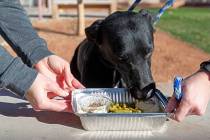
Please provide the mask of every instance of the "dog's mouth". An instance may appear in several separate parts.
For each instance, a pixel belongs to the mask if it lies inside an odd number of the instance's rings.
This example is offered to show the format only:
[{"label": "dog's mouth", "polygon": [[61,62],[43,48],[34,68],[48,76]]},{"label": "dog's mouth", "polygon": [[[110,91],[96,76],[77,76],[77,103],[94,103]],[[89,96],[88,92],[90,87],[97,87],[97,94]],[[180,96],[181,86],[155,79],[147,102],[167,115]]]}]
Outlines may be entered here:
[{"label": "dog's mouth", "polygon": [[136,86],[132,86],[128,88],[129,91],[134,98],[141,100],[147,100],[153,97],[156,89],[156,87],[155,83],[152,83],[142,89],[140,89]]}]

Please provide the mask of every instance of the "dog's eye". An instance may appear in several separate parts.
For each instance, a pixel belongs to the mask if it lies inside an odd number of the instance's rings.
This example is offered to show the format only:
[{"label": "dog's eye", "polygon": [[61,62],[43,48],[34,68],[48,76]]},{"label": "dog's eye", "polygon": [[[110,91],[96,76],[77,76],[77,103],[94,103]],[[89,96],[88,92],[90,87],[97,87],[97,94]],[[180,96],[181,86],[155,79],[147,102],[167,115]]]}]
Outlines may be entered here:
[{"label": "dog's eye", "polygon": [[149,54],[148,52],[145,56],[145,59],[147,59],[151,57],[152,53],[151,51]]},{"label": "dog's eye", "polygon": [[148,48],[148,46],[145,50],[145,54],[149,54],[154,50],[152,48]]},{"label": "dog's eye", "polygon": [[119,59],[121,61],[128,61],[129,58],[128,55],[122,55],[124,56],[120,56]]}]

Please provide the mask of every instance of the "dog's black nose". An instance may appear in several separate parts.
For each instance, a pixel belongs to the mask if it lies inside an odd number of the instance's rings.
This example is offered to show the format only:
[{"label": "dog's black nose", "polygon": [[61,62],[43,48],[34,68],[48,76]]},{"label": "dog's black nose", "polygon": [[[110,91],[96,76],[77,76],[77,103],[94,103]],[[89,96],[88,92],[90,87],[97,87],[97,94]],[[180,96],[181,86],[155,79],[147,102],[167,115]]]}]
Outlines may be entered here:
[{"label": "dog's black nose", "polygon": [[129,88],[129,92],[131,93],[134,98],[142,100],[147,100],[153,97],[155,89],[156,88],[154,83],[151,84],[147,86],[141,90],[137,87],[133,87]]}]

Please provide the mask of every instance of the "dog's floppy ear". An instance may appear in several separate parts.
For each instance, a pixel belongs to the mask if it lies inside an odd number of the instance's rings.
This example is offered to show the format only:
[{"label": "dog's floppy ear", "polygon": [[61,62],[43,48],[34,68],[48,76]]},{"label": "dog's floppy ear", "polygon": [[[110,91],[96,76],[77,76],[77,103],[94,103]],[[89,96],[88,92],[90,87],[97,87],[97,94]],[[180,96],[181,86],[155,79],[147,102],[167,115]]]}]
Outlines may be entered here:
[{"label": "dog's floppy ear", "polygon": [[[155,15],[152,14],[148,11],[143,9],[139,11],[139,15],[140,14],[148,19],[152,26],[154,25],[155,19]],[[155,29],[152,30],[155,31]]]},{"label": "dog's floppy ear", "polygon": [[88,40],[89,41],[93,42],[97,44],[100,44],[101,43],[101,39],[100,35],[101,35],[100,31],[101,25],[103,21],[104,20],[98,20],[96,21],[91,25],[85,29],[86,36]]},{"label": "dog's floppy ear", "polygon": [[140,14],[148,19],[150,20],[148,21],[153,21],[153,15],[147,10],[143,9],[139,11]]}]

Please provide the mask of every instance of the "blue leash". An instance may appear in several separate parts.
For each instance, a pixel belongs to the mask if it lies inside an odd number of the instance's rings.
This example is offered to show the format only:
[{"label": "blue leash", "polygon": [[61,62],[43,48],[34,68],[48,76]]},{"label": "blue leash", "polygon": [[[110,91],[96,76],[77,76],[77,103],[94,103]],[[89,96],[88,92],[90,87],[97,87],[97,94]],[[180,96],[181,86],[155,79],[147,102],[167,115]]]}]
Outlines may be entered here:
[{"label": "blue leash", "polygon": [[137,5],[142,1],[140,0],[135,0],[133,4],[129,7],[128,11],[133,11]]},{"label": "blue leash", "polygon": [[166,10],[172,6],[173,6],[173,5],[175,1],[176,0],[168,0],[162,8],[161,8],[156,16],[156,18],[154,24],[154,25],[159,21],[161,16],[163,15]]},{"label": "blue leash", "polygon": [[[168,0],[165,4],[159,11],[155,18],[154,25],[160,20],[160,18],[168,8],[169,8],[174,4],[175,0]],[[129,7],[128,11],[133,11],[136,7],[141,1],[142,0],[135,0],[133,4]]]}]

